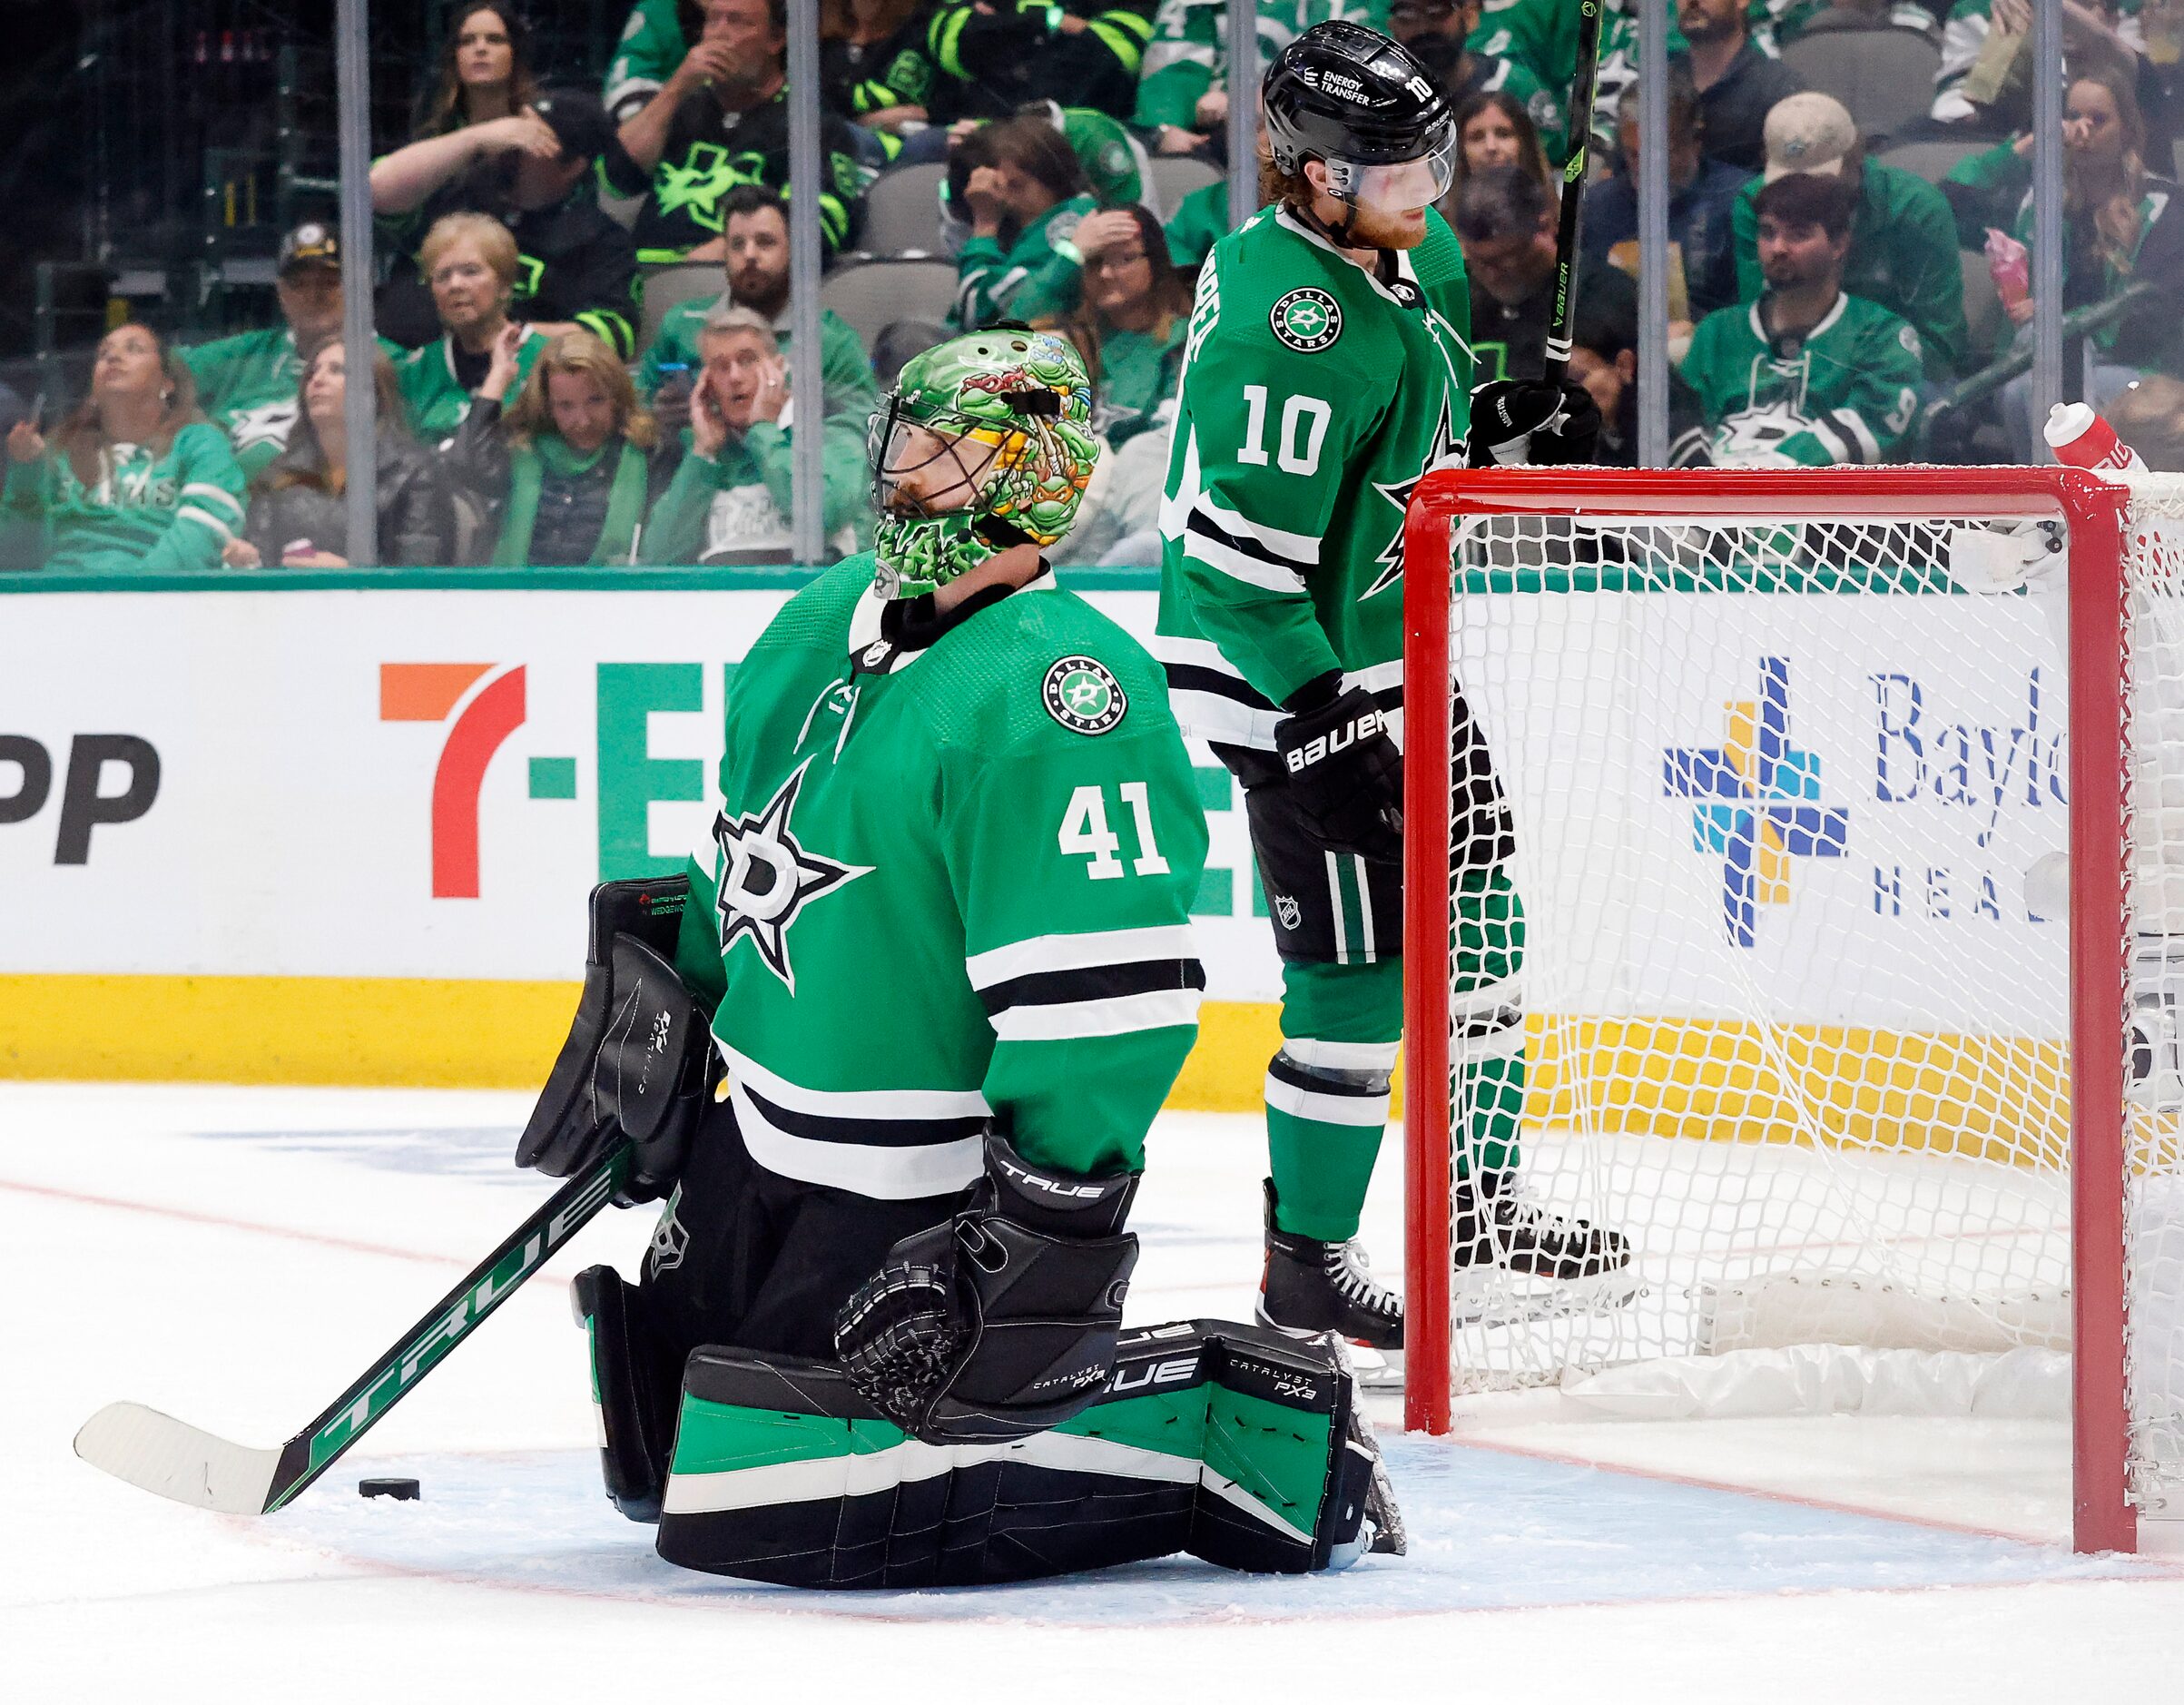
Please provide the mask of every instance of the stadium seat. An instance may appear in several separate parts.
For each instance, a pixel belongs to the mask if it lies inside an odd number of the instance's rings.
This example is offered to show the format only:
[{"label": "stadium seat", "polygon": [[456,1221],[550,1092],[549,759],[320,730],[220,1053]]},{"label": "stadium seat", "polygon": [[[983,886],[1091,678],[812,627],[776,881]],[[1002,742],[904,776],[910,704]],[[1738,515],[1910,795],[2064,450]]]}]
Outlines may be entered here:
[{"label": "stadium seat", "polygon": [[1184,198],[1209,183],[1220,180],[1225,174],[1206,162],[1188,156],[1153,156],[1150,161],[1150,179],[1162,217],[1172,217]]},{"label": "stadium seat", "polygon": [[1900,143],[1875,153],[1874,157],[1884,164],[1908,171],[1928,182],[1938,185],[1957,164],[1972,154],[1985,151],[1993,145],[1990,139],[1961,140],[1937,138]]},{"label": "stadium seat", "polygon": [[625,231],[633,231],[646,197],[643,194],[626,196],[615,195],[602,190],[597,196],[598,204],[605,212]]},{"label": "stadium seat", "polygon": [[1845,105],[1869,147],[1883,141],[1927,112],[1933,99],[1934,79],[1940,64],[1939,50],[1907,30],[1828,33],[1804,36],[1782,48],[1782,60],[1810,89],[1830,94]]},{"label": "stadium seat", "polygon": [[640,322],[635,348],[641,352],[653,343],[669,310],[689,300],[717,298],[727,288],[724,269],[719,261],[674,262],[643,269]]},{"label": "stadium seat", "polygon": [[900,167],[882,172],[867,190],[861,249],[876,255],[933,254],[942,251],[938,196],[947,171],[945,163],[932,163]]},{"label": "stadium seat", "polygon": [[888,325],[901,320],[945,322],[959,287],[955,263],[943,260],[918,258],[875,258],[839,267],[822,282],[821,303],[853,327],[870,350]]}]

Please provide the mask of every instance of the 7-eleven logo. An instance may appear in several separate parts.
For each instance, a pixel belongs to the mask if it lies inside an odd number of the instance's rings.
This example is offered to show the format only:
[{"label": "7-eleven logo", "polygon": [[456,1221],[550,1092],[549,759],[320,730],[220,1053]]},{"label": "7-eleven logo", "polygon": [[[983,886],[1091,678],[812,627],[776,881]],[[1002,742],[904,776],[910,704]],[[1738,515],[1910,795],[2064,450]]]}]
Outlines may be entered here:
[{"label": "7-eleven logo", "polygon": [[380,666],[380,721],[451,723],[436,768],[431,802],[431,891],[434,898],[477,898],[479,894],[478,802],[485,774],[494,755],[526,717],[525,666],[457,663],[388,663]]}]

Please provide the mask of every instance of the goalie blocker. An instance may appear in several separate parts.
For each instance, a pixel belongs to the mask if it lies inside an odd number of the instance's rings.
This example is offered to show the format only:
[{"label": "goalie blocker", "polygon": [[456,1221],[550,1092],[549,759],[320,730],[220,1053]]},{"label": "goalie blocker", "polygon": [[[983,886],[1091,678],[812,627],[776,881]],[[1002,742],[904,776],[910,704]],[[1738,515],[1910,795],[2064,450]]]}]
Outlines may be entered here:
[{"label": "goalie blocker", "polygon": [[[1336,1347],[1243,1326],[1202,1320],[1124,1334],[1112,1374],[1097,1402],[1051,1430],[985,1444],[938,1445],[914,1439],[861,1395],[840,1366],[814,1360],[702,1345],[688,1355],[658,1515],[657,1551],[666,1560],[695,1570],[803,1588],[908,1588],[1003,1583],[1183,1553],[1249,1572],[1304,1573],[1348,1565],[1367,1550],[1401,1551],[1402,1530],[1369,1428],[1354,1410],[1354,1385]],[[577,1280],[578,1312],[590,1315],[608,1483],[631,1476],[616,1451],[657,1424],[625,1407],[633,1382],[605,1361],[629,1292],[611,1268],[596,1267]]]}]

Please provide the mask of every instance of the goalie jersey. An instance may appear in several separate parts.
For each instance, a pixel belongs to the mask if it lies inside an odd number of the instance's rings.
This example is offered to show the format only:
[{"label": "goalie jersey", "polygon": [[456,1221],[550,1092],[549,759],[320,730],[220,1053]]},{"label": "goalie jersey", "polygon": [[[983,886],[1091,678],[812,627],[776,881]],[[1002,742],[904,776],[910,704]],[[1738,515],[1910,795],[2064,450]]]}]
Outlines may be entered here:
[{"label": "goalie jersey", "polygon": [[1332,669],[1367,689],[1394,721],[1402,701],[1402,523],[1411,491],[1427,470],[1461,462],[1471,379],[1468,289],[1457,239],[1438,212],[1429,212],[1424,242],[1395,256],[1390,278],[1372,277],[1284,211],[1268,208],[1215,246],[1197,279],[1162,511],[1163,573],[1156,645],[1183,729],[1215,744],[1272,750],[1283,700]]},{"label": "goalie jersey", "polygon": [[695,861],[676,959],[686,983],[719,1002],[713,1027],[743,1138],[753,1158],[779,1176],[890,1200],[947,1194],[979,1178],[989,1118],[1028,1159],[1088,1175],[1142,1166],[1144,1136],[1194,1040],[1202,975],[1187,917],[1206,855],[1206,833],[1188,760],[1151,659],[1119,627],[1044,576],[1025,591],[977,594],[951,615],[934,617],[930,599],[881,599],[871,553],[842,561],[790,600],[732,678],[711,868]]},{"label": "goalie jersey", "polygon": [[1917,331],[1900,317],[1868,301],[1840,292],[1833,309],[1805,336],[1770,339],[1763,330],[1762,301],[1719,309],[1699,323],[1679,372],[1698,397],[1705,425],[1687,437],[1674,459],[1679,466],[1709,460],[1719,467],[1780,467],[1876,463],[1891,460],[1917,412],[1923,354]]}]

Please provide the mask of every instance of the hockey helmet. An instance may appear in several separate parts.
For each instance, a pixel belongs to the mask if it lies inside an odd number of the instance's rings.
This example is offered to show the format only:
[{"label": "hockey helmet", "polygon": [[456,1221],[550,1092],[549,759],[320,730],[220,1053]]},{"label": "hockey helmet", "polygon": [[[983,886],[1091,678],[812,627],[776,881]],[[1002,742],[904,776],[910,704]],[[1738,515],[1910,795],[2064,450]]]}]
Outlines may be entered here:
[{"label": "hockey helmet", "polygon": [[1082,360],[1070,341],[1052,333],[1003,326],[952,338],[912,358],[872,419],[869,441],[874,502],[881,516],[875,532],[879,585],[887,596],[913,597],[948,583],[1003,550],[1025,542],[1048,547],[1068,533],[1100,452],[1090,424],[1092,387]]},{"label": "hockey helmet", "polygon": [[1390,38],[1353,21],[1337,20],[1313,25],[1282,49],[1263,80],[1264,126],[1274,163],[1283,173],[1300,174],[1307,159],[1319,159],[1327,168],[1329,193],[1344,202],[1399,212],[1429,205],[1445,193],[1453,177],[1456,141],[1452,109],[1442,89],[1413,54]]}]

